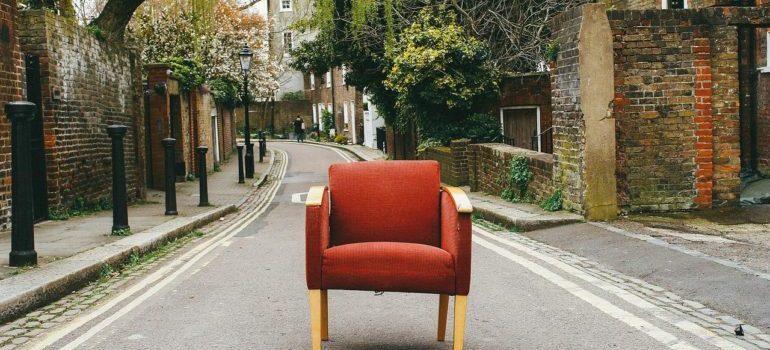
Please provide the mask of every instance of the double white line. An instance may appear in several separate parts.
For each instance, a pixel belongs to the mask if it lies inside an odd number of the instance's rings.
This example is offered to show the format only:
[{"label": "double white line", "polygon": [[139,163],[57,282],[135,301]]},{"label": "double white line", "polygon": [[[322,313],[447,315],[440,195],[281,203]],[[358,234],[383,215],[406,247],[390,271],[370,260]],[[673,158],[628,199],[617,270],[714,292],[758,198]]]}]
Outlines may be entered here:
[{"label": "double white line", "polygon": [[275,196],[287,169],[288,155],[283,150],[278,150],[282,156],[282,161],[277,177],[273,179],[265,198],[253,212],[247,214],[220,232],[211,239],[198,245],[170,262],[114,298],[93,312],[75,319],[62,328],[57,329],[35,344],[29,349],[44,349],[60,340],[89,322],[107,313],[112,309],[141,291],[146,290],[127,304],[60,349],[75,349],[117,320],[131,311],[179,277],[214,249],[223,244],[246,228],[267,210]]}]

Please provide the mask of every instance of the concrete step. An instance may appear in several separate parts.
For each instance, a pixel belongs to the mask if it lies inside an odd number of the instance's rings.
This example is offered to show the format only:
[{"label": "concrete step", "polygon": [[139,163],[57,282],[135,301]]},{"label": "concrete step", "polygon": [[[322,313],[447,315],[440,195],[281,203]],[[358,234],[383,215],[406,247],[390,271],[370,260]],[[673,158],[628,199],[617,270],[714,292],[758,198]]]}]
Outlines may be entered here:
[{"label": "concrete step", "polygon": [[520,231],[531,231],[576,223],[584,222],[583,217],[579,215],[565,211],[552,212],[548,212],[533,204],[523,203],[510,203],[498,197],[477,192],[470,192],[468,187],[463,188],[468,195],[474,208],[474,214],[486,220]]}]

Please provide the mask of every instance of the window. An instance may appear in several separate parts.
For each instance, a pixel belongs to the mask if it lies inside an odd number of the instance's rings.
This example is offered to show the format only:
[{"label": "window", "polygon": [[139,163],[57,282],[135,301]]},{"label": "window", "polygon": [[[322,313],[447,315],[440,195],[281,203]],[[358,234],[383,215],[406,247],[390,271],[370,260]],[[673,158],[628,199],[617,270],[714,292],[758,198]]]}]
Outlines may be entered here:
[{"label": "window", "polygon": [[312,109],[313,123],[316,124],[318,123],[318,117],[317,104],[313,104],[312,107]]},{"label": "window", "polygon": [[330,71],[326,73],[326,86],[327,88],[331,88],[332,86],[332,72]]},{"label": "window", "polygon": [[662,9],[685,9],[689,8],[689,1],[687,0],[663,0],[662,5]]},{"label": "window", "polygon": [[292,9],[292,0],[281,0],[281,11],[291,11]]},{"label": "window", "polygon": [[283,37],[284,53],[288,55],[293,48],[293,44],[292,33],[290,32],[286,32],[284,34],[283,32]]},{"label": "window", "polygon": [[349,113],[348,115],[349,108],[348,110],[349,105],[347,101],[346,100],[343,104],[343,116],[345,127],[346,128],[348,127],[349,121]]},{"label": "window", "polygon": [[310,82],[310,88],[311,90],[315,90],[315,74],[314,72],[310,72],[309,76]]},{"label": "window", "polygon": [[342,84],[347,86],[345,77],[346,77],[348,71],[346,66],[344,64],[341,69],[342,80]]}]

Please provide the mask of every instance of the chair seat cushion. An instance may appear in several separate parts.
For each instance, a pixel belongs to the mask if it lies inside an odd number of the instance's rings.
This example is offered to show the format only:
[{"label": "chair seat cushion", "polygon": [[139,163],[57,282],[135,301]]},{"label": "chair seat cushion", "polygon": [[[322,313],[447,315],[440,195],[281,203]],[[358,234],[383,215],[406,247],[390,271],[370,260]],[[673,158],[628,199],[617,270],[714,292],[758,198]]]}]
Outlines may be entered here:
[{"label": "chair seat cushion", "polygon": [[381,242],[369,242],[347,244],[333,247],[324,251],[322,267],[322,289],[333,289],[379,291],[451,294],[455,294],[455,275],[453,258],[449,252],[433,246],[411,243]]}]

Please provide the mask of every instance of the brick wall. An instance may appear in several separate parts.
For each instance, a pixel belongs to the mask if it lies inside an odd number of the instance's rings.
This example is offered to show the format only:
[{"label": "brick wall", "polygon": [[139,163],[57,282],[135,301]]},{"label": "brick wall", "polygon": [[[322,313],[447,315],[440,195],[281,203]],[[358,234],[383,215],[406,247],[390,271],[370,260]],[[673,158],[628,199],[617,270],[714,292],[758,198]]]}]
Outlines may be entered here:
[{"label": "brick wall", "polygon": [[736,203],[740,187],[740,147],[739,142],[737,33],[734,27],[713,25],[704,21],[701,10],[684,11],[610,11],[609,16],[614,36],[615,66],[615,91],[614,114],[616,119],[618,194],[621,207],[627,211],[662,211],[701,208]]},{"label": "brick wall", "polygon": [[582,6],[563,13],[555,18],[552,24],[552,38],[559,44],[558,63],[555,69],[551,71],[552,77],[553,124],[554,132],[553,142],[554,160],[554,186],[562,189],[564,208],[581,212],[584,200],[582,170],[582,162],[585,151],[585,122],[579,107],[580,100],[579,61],[578,39],[582,18]]},{"label": "brick wall", "polygon": [[533,174],[533,178],[530,183],[529,190],[534,196],[537,202],[550,197],[554,190],[553,181],[554,155],[514,147],[503,144],[474,144],[468,146],[468,162],[469,184],[473,192],[479,191],[499,196],[506,188],[510,162],[514,157],[521,156],[528,159],[529,167]]},{"label": "brick wall", "polygon": [[130,127],[125,139],[127,187],[130,198],[143,197],[144,181],[144,154],[143,143],[137,141],[143,139],[143,129],[139,124],[142,109],[140,64],[136,52],[98,40],[87,30],[79,26],[72,20],[62,18],[45,11],[22,11],[20,15],[20,30],[19,35],[22,52],[41,57],[43,108],[49,201],[49,207],[70,206],[74,200],[81,197],[88,201],[94,201],[100,198],[111,199],[110,140],[106,133],[106,127],[111,124],[122,124]]},{"label": "brick wall", "polygon": [[11,209],[11,149],[10,124],[4,113],[4,103],[22,100],[22,82],[24,78],[23,69],[23,64],[19,48],[16,0],[0,0],[0,30],[10,35],[0,38],[0,52],[4,52],[0,57],[0,229],[6,229],[10,223]]},{"label": "brick wall", "polygon": [[425,149],[419,156],[419,159],[426,160],[435,160],[439,162],[441,166],[441,181],[452,186],[464,186],[468,184],[468,167],[467,152],[470,141],[466,139],[450,141],[450,147],[433,147]]},{"label": "brick wall", "polygon": [[[337,133],[343,133],[353,141],[353,116],[355,117],[356,138],[359,143],[363,143],[363,95],[353,86],[346,84],[343,77],[342,70],[338,69],[332,69],[334,90],[332,95],[332,88],[326,86],[326,74],[315,74],[315,89],[311,89],[309,74],[305,74],[306,95],[310,101],[309,115],[312,117],[312,105],[320,103],[326,105],[334,103],[335,123],[338,128]],[[347,101],[348,105],[348,123],[344,123],[344,106]],[[355,112],[353,115],[351,106],[354,106]]]}]

